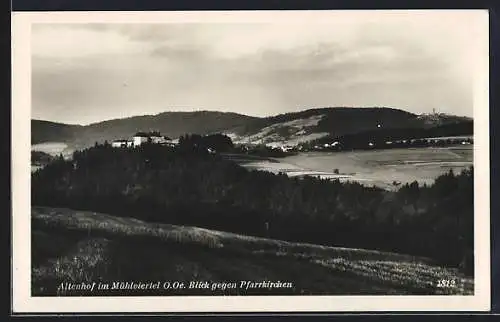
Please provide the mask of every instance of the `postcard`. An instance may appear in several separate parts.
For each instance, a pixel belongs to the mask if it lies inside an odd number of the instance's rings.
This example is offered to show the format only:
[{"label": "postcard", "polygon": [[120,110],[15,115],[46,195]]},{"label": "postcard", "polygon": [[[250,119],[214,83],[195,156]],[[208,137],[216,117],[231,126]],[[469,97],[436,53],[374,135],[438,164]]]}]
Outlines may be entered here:
[{"label": "postcard", "polygon": [[17,313],[322,312],[482,311],[490,310],[489,115],[488,10],[312,10],[298,11],[16,12],[12,13],[12,244],[13,310]]}]

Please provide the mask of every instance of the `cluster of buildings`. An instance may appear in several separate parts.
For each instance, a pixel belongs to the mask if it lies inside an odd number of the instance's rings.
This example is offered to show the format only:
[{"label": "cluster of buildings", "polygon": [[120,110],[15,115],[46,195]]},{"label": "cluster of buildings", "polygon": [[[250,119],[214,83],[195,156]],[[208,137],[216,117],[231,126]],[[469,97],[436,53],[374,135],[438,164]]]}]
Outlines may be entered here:
[{"label": "cluster of buildings", "polygon": [[175,141],[166,136],[162,136],[159,132],[155,131],[151,132],[138,132],[130,139],[118,139],[111,142],[112,147],[120,148],[129,147],[137,147],[145,143],[161,144],[162,145],[173,146],[177,145]]}]

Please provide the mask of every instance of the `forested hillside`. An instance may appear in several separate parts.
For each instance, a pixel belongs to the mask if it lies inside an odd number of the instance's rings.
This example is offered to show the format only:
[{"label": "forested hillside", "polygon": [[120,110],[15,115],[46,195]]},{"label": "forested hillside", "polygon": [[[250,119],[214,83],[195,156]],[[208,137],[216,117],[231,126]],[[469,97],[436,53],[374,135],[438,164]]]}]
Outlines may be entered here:
[{"label": "forested hillside", "polygon": [[31,120],[31,144],[36,144],[46,142],[71,142],[75,140],[79,135],[83,127],[78,125],[72,125],[46,121],[40,120]]},{"label": "forested hillside", "polygon": [[159,131],[163,135],[176,138],[187,133],[194,133],[202,135],[222,132],[233,135],[238,141],[245,142],[259,141],[264,142],[282,142],[291,139],[301,141],[306,141],[326,135],[331,138],[379,129],[378,125],[387,130],[404,129],[410,134],[414,131],[445,125],[471,121],[466,118],[448,115],[437,115],[433,120],[398,109],[388,108],[371,108],[333,107],[331,108],[318,108],[266,117],[255,117],[233,113],[210,111],[182,112],[166,112],[153,115],[147,115],[104,121],[83,126],[77,125],[70,125],[44,121],[32,120],[32,144],[52,141],[65,143],[74,148],[78,149],[92,146],[96,141],[102,143],[106,140],[129,138],[135,133],[141,131]]},{"label": "forested hillside", "polygon": [[[341,143],[337,148],[349,149],[366,148],[368,142],[372,142],[375,146],[388,148],[386,142],[391,142],[392,147],[407,147],[418,146],[420,142],[409,142],[410,139],[419,140],[417,139],[444,137],[461,136],[473,136],[473,121],[468,120],[455,123],[446,124],[428,128],[379,128],[366,131],[338,136],[331,135],[315,140],[308,142],[305,146],[313,146],[331,143],[336,141]],[[396,144],[396,140],[408,140],[407,144]],[[445,139],[440,142],[445,145]]]},{"label": "forested hillside", "polygon": [[107,140],[129,138],[137,132],[142,131],[158,131],[163,135],[175,138],[186,133],[191,133],[206,134],[218,132],[228,129],[234,129],[235,131],[257,119],[249,116],[233,113],[229,113],[205,111],[197,112],[167,112],[154,115],[148,115],[105,121],[83,126],[70,125],[36,120],[32,120],[32,144],[42,142],[53,141],[66,143],[76,148],[83,148],[92,146],[96,141],[102,143]]}]

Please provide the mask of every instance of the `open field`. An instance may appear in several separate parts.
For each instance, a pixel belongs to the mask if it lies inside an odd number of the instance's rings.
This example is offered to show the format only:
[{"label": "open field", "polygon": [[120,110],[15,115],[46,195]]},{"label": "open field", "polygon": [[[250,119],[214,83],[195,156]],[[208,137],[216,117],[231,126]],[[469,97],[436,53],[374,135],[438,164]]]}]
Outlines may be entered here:
[{"label": "open field", "polygon": [[[33,144],[31,146],[31,151],[38,151],[46,153],[54,157],[59,156],[61,153],[65,159],[71,159],[74,149],[65,143],[61,142],[43,142],[45,143]],[[31,173],[41,168],[43,166],[31,164]]]},{"label": "open field", "polygon": [[[337,178],[342,181],[358,181],[367,185],[375,185],[387,189],[394,189],[393,181],[404,183],[416,181],[420,184],[431,184],[436,177],[452,169],[458,172],[473,165],[473,145],[442,148],[421,148],[339,152],[316,152],[304,153],[279,159],[274,162],[261,161],[255,162],[249,162],[242,165],[248,168],[276,172],[284,172],[291,176],[299,176],[308,175],[319,176],[323,178]],[[338,169],[338,174],[334,173],[334,169]]]},{"label": "open field", "polygon": [[47,142],[43,143],[35,144],[31,145],[31,150],[34,151],[39,151],[44,152],[53,156],[57,156],[61,153],[66,154],[70,154],[73,152],[68,150],[69,146],[65,143],[59,142]]},{"label": "open field", "polygon": [[[216,295],[309,294],[323,295],[376,294],[473,294],[473,281],[454,270],[436,266],[429,259],[378,251],[332,247],[267,239],[192,227],[150,223],[130,218],[120,218],[100,213],[32,206],[32,296],[55,295]],[[245,280],[291,283],[292,287],[268,289],[264,288],[248,289],[237,287],[224,290],[190,289],[144,291],[102,290],[90,293],[73,291],[65,293],[57,288],[63,281],[68,283],[125,281],[146,282],[181,281],[188,285],[190,281],[238,283]],[[453,281],[454,285],[449,287],[438,287],[437,282],[444,279]]]}]

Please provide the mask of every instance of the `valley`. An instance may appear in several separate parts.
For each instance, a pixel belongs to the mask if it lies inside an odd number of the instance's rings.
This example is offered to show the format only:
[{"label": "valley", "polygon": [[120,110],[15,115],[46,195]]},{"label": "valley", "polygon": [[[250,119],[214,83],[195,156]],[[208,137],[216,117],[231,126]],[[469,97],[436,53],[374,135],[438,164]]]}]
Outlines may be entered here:
[{"label": "valley", "polygon": [[395,149],[364,151],[328,152],[308,152],[281,158],[276,158],[269,160],[262,160],[241,162],[240,164],[249,169],[269,171],[275,173],[282,172],[291,177],[316,176],[325,179],[337,179],[341,181],[355,181],[368,186],[373,185],[385,189],[392,190],[397,189],[399,184],[409,183],[416,181],[421,185],[425,184],[429,185],[433,183],[435,178],[451,169],[456,173],[473,165],[473,146],[456,146],[455,147],[437,148],[432,147],[428,148]]}]

